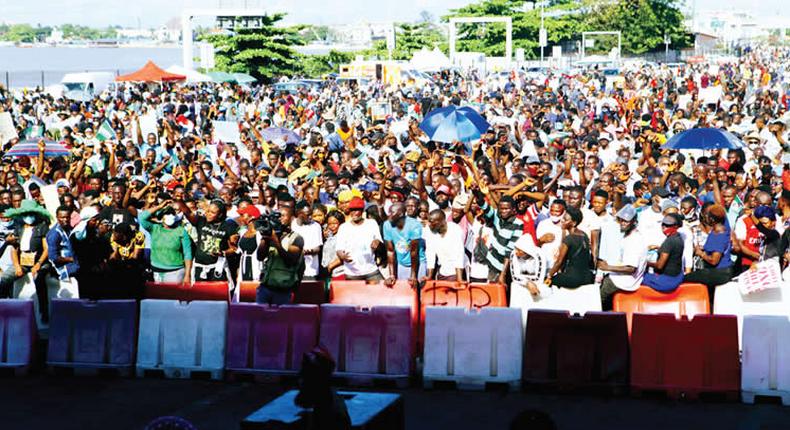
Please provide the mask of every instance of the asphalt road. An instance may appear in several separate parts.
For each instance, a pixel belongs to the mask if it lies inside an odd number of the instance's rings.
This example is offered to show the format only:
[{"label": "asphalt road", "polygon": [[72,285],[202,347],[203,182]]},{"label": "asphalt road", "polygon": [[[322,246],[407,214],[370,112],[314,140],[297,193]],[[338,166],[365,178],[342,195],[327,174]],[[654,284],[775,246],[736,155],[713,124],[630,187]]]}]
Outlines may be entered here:
[{"label": "asphalt road", "polygon": [[[36,374],[28,377],[0,379],[0,430],[56,429],[60,430],[113,429],[141,429],[154,418],[166,415],[176,415],[190,420],[201,430],[238,429],[240,420],[289,388],[276,384],[238,383],[187,380],[131,379],[92,377],[54,376]],[[414,388],[400,391],[404,395],[407,430],[507,429],[509,421],[521,410],[529,408],[546,411],[553,417],[560,429],[624,429],[783,430],[790,429],[790,408],[775,404],[697,403],[661,400],[567,395],[541,395],[532,393],[464,392],[449,390],[426,391]]]}]

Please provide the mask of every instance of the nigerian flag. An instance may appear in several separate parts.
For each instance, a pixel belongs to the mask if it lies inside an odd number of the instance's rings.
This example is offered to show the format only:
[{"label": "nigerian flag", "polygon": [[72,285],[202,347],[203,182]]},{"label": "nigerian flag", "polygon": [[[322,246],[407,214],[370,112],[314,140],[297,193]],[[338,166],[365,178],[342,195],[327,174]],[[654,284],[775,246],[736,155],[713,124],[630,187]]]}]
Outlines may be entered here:
[{"label": "nigerian flag", "polygon": [[107,140],[115,138],[115,133],[109,122],[105,119],[97,131],[95,136],[99,141],[103,142]]}]

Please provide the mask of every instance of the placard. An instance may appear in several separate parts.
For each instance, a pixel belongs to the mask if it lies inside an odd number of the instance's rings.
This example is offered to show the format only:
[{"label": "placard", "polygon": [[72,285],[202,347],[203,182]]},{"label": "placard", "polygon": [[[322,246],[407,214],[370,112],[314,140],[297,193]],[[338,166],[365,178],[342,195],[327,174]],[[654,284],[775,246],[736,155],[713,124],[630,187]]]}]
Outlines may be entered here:
[{"label": "placard", "polygon": [[782,284],[781,271],[777,257],[757,263],[754,270],[750,269],[740,275],[738,279],[739,290],[743,296],[768,289],[773,289],[780,288]]},{"label": "placard", "polygon": [[214,129],[214,139],[218,141],[238,143],[241,141],[237,122],[225,121],[211,121]]},{"label": "placard", "polygon": [[15,127],[14,127],[10,112],[0,112],[0,145],[4,145],[9,141],[18,137]]}]

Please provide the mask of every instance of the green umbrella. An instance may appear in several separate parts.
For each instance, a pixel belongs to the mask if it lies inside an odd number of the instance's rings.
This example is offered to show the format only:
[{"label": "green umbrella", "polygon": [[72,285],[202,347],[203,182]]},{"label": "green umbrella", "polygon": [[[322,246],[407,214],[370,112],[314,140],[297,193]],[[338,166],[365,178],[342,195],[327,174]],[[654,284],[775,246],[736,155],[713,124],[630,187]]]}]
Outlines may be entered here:
[{"label": "green umbrella", "polygon": [[229,73],[218,71],[211,71],[206,74],[211,77],[212,81],[219,83],[230,82],[236,82],[236,77]]},{"label": "green umbrella", "polygon": [[20,207],[15,209],[14,208],[6,210],[4,216],[10,218],[20,218],[26,215],[34,215],[49,222],[51,216],[47,209],[39,205],[35,200],[26,199],[21,202]]},{"label": "green umbrella", "polygon": [[234,73],[232,74],[236,81],[237,82],[241,84],[246,84],[253,83],[257,82],[257,79],[256,79],[250,75],[245,73]]}]

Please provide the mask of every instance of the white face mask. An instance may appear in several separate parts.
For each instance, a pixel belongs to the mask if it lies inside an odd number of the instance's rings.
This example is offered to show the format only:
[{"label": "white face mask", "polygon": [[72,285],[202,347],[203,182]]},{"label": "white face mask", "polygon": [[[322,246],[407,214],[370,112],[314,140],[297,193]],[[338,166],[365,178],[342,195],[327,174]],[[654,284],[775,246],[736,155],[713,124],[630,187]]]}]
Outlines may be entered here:
[{"label": "white face mask", "polygon": [[166,226],[171,227],[176,223],[176,216],[173,214],[168,214],[163,217],[163,222]]},{"label": "white face mask", "polygon": [[555,224],[557,224],[561,222],[563,218],[563,216],[562,215],[558,216],[551,215],[550,218],[551,222]]},{"label": "white face mask", "polygon": [[27,215],[22,218],[22,219],[25,224],[30,225],[34,224],[35,222],[35,216],[33,215]]}]

